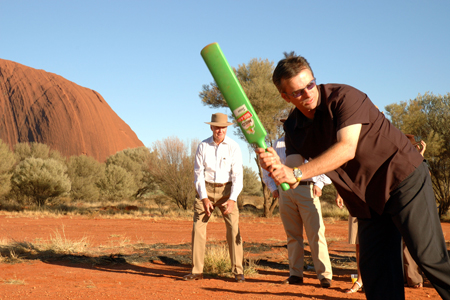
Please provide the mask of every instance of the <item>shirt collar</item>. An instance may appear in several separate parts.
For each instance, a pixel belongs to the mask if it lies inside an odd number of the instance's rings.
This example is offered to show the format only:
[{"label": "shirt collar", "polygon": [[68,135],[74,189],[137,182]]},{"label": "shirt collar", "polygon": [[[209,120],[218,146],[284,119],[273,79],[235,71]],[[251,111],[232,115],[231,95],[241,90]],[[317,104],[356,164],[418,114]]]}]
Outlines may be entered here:
[{"label": "shirt collar", "polygon": [[[325,111],[327,110],[326,105],[326,101],[322,101],[322,94],[325,95],[325,90],[324,92],[325,86],[323,84],[319,84],[321,85],[318,85],[318,99],[316,111],[318,110]],[[322,105],[323,104],[325,105]]]},{"label": "shirt collar", "polygon": [[[211,145],[216,145],[214,141],[213,136],[212,136],[206,141]],[[220,144],[228,144],[229,139],[230,138],[226,135],[222,143]]]}]

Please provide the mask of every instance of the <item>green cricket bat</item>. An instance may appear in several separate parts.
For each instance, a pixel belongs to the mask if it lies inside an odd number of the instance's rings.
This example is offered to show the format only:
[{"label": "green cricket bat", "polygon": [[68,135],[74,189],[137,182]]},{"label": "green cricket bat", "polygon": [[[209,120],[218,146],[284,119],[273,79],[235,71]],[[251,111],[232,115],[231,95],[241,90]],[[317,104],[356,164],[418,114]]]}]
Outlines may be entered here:
[{"label": "green cricket bat", "polygon": [[[267,146],[265,142],[266,132],[241,86],[232,69],[229,65],[220,48],[217,43],[212,43],[202,49],[201,54],[204,60],[220,90],[248,142],[256,144],[259,148],[267,149]],[[289,190],[289,184],[285,183],[281,183],[282,190]]]}]

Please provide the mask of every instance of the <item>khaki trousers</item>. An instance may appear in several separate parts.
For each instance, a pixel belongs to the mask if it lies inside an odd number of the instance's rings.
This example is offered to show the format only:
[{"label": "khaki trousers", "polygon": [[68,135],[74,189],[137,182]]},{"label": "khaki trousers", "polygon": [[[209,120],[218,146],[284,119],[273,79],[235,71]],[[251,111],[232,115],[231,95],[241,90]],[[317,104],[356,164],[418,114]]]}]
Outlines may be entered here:
[{"label": "khaki trousers", "polygon": [[409,287],[413,287],[413,286],[418,284],[423,283],[423,278],[421,274],[421,271],[409,252],[407,247],[405,243],[403,242],[402,241],[403,247],[403,253],[404,273],[405,281]]},{"label": "khaki trousers", "polygon": [[316,273],[319,280],[326,278],[332,280],[332,271],[325,234],[325,227],[323,222],[319,198],[313,196],[313,184],[307,185],[300,185],[295,189],[291,189],[287,191],[279,190],[280,197],[279,202],[279,209],[281,218],[287,237],[287,243],[290,275],[302,277],[304,264],[303,225],[305,228],[306,236],[307,236]]},{"label": "khaki trousers", "polygon": [[[227,183],[224,187],[216,187],[207,184],[206,187],[209,199],[213,205],[221,210],[226,226],[226,237],[228,245],[232,269],[233,274],[243,274],[243,244],[239,229],[239,210],[236,202],[233,212],[224,216],[223,213],[226,208],[221,206],[229,199],[231,191],[231,183]],[[193,263],[192,274],[199,274],[203,273],[204,261],[206,242],[206,231],[208,222],[214,216],[208,217],[207,216],[204,209],[203,202],[197,197],[194,204],[194,215],[192,235],[192,261]]]}]

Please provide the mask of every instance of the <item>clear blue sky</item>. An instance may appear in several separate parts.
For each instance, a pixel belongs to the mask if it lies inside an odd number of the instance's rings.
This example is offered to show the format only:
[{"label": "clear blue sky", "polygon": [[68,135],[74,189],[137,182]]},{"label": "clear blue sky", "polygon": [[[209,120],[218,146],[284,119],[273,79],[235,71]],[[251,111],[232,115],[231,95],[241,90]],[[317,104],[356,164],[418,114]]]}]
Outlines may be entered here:
[{"label": "clear blue sky", "polygon": [[[254,58],[268,59],[276,63],[282,58],[285,51],[295,51],[308,59],[319,83],[345,83],[364,91],[382,111],[386,105],[412,99],[426,92],[443,95],[450,92],[450,0],[352,1],[339,0],[321,1],[255,1],[236,0],[222,1],[205,0],[123,1],[0,0],[0,58],[17,62],[27,66],[58,74],[80,85],[98,91],[118,115],[128,124],[146,146],[151,147],[155,141],[175,136],[187,142],[193,139],[203,140],[212,134],[206,123],[214,112],[229,113],[228,109],[213,109],[203,106],[198,95],[203,84],[209,84],[213,79],[200,55],[201,48],[213,42],[218,42],[231,66],[235,67]],[[256,168],[248,152],[245,142],[240,142],[244,157],[244,164]],[[237,140],[231,129],[228,134]]]}]

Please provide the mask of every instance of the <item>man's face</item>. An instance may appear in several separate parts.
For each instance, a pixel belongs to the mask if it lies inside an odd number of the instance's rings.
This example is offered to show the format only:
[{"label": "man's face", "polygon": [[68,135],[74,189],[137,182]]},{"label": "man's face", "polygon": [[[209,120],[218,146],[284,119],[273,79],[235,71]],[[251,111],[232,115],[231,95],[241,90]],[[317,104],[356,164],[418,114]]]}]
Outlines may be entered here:
[{"label": "man's face", "polygon": [[215,126],[211,125],[211,129],[213,133],[213,138],[215,143],[217,144],[222,143],[226,135],[227,129],[226,125],[225,127],[223,127]]},{"label": "man's face", "polygon": [[[282,78],[281,83],[283,92],[281,95],[285,101],[294,104],[306,117],[312,118],[316,109],[318,101],[318,91],[317,86],[313,83],[314,77],[309,69],[304,69],[296,76],[286,80]],[[299,94],[296,98],[294,94]],[[311,89],[307,89],[311,87]]]}]

